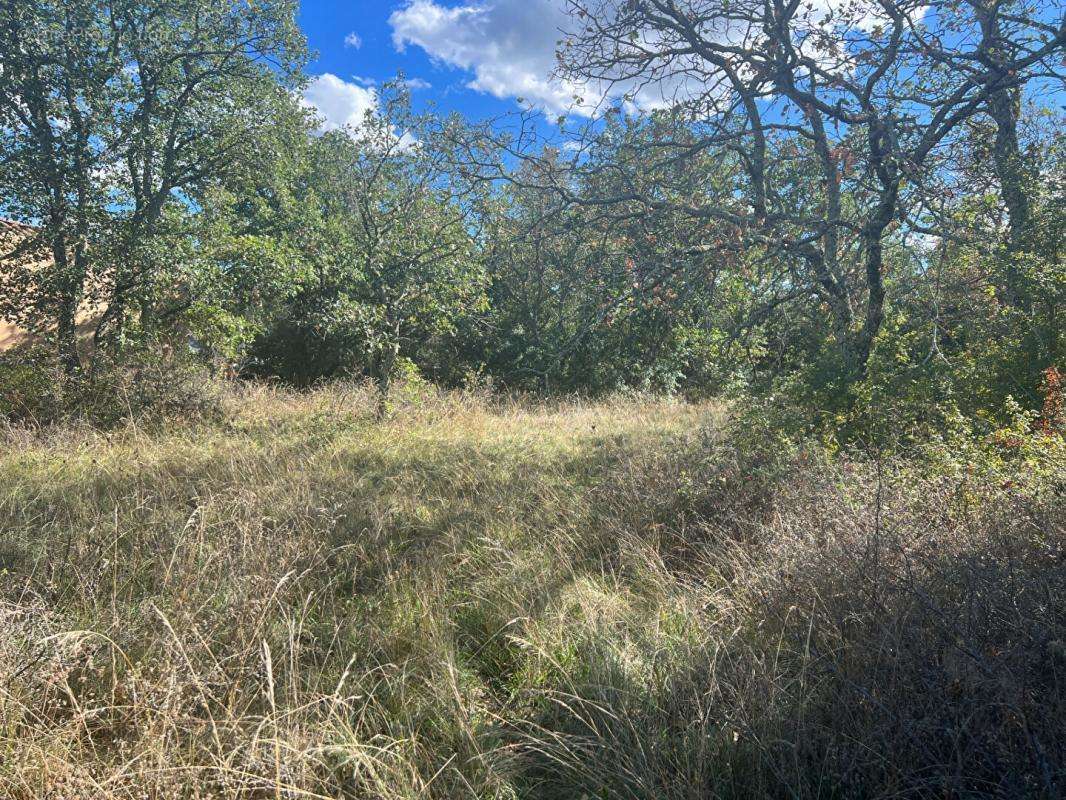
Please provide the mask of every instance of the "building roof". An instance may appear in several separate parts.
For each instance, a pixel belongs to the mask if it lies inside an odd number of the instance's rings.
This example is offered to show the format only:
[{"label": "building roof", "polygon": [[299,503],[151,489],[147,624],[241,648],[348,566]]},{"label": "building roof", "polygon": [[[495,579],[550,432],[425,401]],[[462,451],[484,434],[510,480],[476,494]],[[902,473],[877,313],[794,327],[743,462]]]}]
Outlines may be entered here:
[{"label": "building roof", "polygon": [[29,225],[25,223],[7,219],[0,217],[0,231],[16,233],[27,233],[36,229],[35,226]]}]

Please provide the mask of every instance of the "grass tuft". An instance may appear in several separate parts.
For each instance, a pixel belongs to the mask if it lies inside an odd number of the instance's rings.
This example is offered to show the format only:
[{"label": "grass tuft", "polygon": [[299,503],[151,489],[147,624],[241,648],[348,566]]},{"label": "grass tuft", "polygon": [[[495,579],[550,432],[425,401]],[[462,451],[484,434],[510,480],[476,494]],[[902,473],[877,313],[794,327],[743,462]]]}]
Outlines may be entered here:
[{"label": "grass tuft", "polygon": [[336,385],[301,394],[260,386],[229,392],[222,417],[114,427],[9,428],[0,439],[0,798],[407,798],[1056,797],[1066,790],[1066,544],[1059,505],[1066,471],[1062,439],[1043,438],[1024,453],[997,457],[991,447],[864,459],[737,432],[725,408],[637,397],[549,403],[429,390],[400,399],[383,421],[367,387]]}]

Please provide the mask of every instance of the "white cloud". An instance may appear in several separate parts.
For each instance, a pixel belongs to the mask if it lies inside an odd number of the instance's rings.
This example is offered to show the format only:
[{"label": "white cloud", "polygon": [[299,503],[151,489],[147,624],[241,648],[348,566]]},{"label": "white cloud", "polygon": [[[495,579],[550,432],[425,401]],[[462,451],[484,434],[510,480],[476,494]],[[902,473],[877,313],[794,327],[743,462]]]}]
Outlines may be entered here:
[{"label": "white cloud", "polygon": [[[299,100],[303,106],[314,111],[319,120],[318,134],[344,129],[357,138],[368,114],[377,113],[379,106],[376,89],[348,82],[330,73],[325,73],[312,79]],[[393,130],[387,135],[400,143],[402,149],[410,149],[418,146],[418,139],[408,131]]]},{"label": "white cloud", "polygon": [[[575,112],[588,115],[608,92],[613,99],[628,97],[627,108],[650,109],[719,89],[706,86],[695,76],[686,75],[683,63],[677,72],[660,81],[644,83],[621,81],[612,85],[576,83],[553,77],[558,42],[578,22],[567,13],[567,0],[461,0],[457,6],[443,0],[410,0],[390,16],[394,44],[399,51],[413,44],[439,62],[473,73],[466,86],[502,98],[520,98],[550,113]],[[842,29],[868,30],[883,20],[877,0],[811,0],[809,23],[815,26],[830,18]],[[725,25],[720,22],[709,22],[705,34],[723,42],[750,43],[757,30],[739,21]],[[659,35],[649,30],[643,34],[643,43],[654,47]]]},{"label": "white cloud", "polygon": [[409,90],[413,91],[424,90],[432,88],[432,84],[420,78],[414,78],[405,79],[404,84]]},{"label": "white cloud", "polygon": [[353,31],[348,33],[345,37],[344,42],[344,46],[356,49],[360,49],[363,43],[361,37]]},{"label": "white cloud", "polygon": [[324,132],[348,126],[357,128],[365,119],[367,112],[377,109],[377,95],[373,89],[348,82],[330,73],[326,73],[313,78],[304,91],[302,97],[302,102],[305,107],[314,109],[320,119],[319,131]]},{"label": "white cloud", "polygon": [[682,73],[663,80],[645,83],[622,81],[611,83],[565,81],[553,75],[556,68],[556,53],[559,43],[579,20],[569,14],[567,0],[465,0],[463,5],[447,6],[438,0],[409,0],[408,4],[390,15],[394,45],[401,51],[410,44],[422,48],[435,60],[474,73],[467,87],[503,98],[521,98],[532,106],[554,114],[563,113],[591,114],[606,99],[628,98],[625,104],[629,108],[650,109],[670,105],[675,99],[699,92],[700,86],[685,86],[689,80]]},{"label": "white cloud", "polygon": [[574,94],[582,94],[579,86],[550,78],[555,65],[556,44],[570,20],[560,0],[467,0],[467,4],[454,7],[444,6],[434,0],[413,0],[390,16],[394,45],[400,50],[411,44],[420,47],[436,60],[472,72],[474,77],[467,86],[501,98],[521,97],[537,106],[556,112],[571,108]]}]

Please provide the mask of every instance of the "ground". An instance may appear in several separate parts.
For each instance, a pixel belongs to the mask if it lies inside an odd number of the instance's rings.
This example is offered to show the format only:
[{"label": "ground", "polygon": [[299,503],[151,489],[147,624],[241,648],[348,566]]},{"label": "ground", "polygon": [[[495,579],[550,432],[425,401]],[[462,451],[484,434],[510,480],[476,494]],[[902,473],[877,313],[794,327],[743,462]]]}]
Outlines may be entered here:
[{"label": "ground", "polygon": [[0,446],[0,798],[326,797],[379,798],[880,796],[923,792],[1047,796],[1063,785],[1061,742],[1064,574],[1055,463],[978,475],[946,465],[917,487],[906,463],[845,459],[802,448],[782,452],[738,438],[727,405],[636,397],[541,404],[417,388],[401,391],[384,421],[368,388],[352,385],[299,394],[259,387],[230,393],[220,418],[131,423],[106,431],[70,425],[47,430],[9,429]]}]

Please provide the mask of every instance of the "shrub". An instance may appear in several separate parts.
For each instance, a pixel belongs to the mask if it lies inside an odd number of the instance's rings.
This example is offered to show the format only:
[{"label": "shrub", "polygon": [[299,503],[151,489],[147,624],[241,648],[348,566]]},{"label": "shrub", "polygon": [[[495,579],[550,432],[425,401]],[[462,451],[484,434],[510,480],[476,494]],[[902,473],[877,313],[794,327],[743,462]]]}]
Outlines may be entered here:
[{"label": "shrub", "polygon": [[250,352],[250,363],[246,371],[250,375],[262,378],[275,378],[297,387],[306,388],[325,380],[358,371],[359,363],[352,358],[351,347],[342,338],[324,333],[319,326],[307,321],[283,318],[273,322],[253,343]]},{"label": "shrub", "polygon": [[535,765],[530,775],[540,797],[631,797],[688,800],[709,797],[1053,797],[1066,779],[1066,746],[1060,734],[1066,699],[1061,677],[1066,637],[1066,572],[1061,563],[1066,544],[1058,506],[1066,479],[1066,442],[1030,429],[1031,416],[1019,412],[1013,427],[983,434],[956,425],[938,441],[886,457],[828,453],[819,441],[766,433],[704,437],[682,448],[621,463],[601,493],[607,516],[618,522],[618,574],[644,574],[615,591],[628,605],[591,624],[588,607],[561,617],[539,634],[547,680],[537,689],[537,715],[515,725],[517,746]]},{"label": "shrub", "polygon": [[39,350],[8,355],[0,364],[0,415],[10,422],[44,426],[65,420],[79,420],[106,427],[128,420],[147,420],[179,415],[188,418],[217,417],[221,412],[220,388],[207,367],[191,353],[166,342],[127,348],[117,357],[104,352],[96,353],[90,366],[75,375],[64,374],[51,353]]},{"label": "shrub", "polygon": [[54,420],[62,403],[60,374],[57,366],[53,364],[40,352],[7,353],[0,355],[0,418],[15,423],[41,423]]},{"label": "shrub", "polygon": [[90,373],[75,382],[72,407],[75,414],[97,424],[114,424],[126,419],[146,419],[179,416],[193,419],[219,416],[221,409],[220,387],[208,368],[186,349],[164,342],[140,347],[113,359],[105,355],[101,356]]}]

